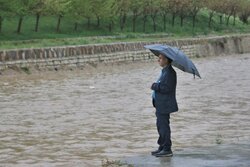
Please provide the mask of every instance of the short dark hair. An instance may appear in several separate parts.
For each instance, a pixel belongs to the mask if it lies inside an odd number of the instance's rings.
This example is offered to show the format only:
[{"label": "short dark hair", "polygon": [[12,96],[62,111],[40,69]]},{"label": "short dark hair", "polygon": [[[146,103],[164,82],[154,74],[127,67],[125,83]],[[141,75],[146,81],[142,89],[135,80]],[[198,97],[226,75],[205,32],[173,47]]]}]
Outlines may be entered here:
[{"label": "short dark hair", "polygon": [[165,58],[167,58],[169,63],[172,63],[172,59],[171,59],[167,57]]}]

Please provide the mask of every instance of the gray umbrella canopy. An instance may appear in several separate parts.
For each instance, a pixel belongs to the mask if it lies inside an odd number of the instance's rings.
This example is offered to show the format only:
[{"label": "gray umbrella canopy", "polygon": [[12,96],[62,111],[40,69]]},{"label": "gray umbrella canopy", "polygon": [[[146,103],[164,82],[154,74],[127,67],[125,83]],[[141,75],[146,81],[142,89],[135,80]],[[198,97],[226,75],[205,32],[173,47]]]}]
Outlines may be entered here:
[{"label": "gray umbrella canopy", "polygon": [[178,48],[167,45],[155,44],[151,45],[145,45],[144,47],[148,49],[152,52],[157,56],[158,56],[161,54],[167,57],[172,60],[172,65],[176,67],[185,72],[187,72],[197,76],[200,78],[202,78],[201,77],[197,69],[191,60],[179,49]]}]

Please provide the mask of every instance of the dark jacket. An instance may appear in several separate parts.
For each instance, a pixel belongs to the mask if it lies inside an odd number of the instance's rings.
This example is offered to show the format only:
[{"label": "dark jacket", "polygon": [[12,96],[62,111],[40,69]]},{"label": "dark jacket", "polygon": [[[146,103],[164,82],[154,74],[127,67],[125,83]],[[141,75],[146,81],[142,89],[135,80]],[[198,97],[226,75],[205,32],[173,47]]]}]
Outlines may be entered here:
[{"label": "dark jacket", "polygon": [[161,114],[167,114],[178,111],[178,107],[176,99],[176,86],[177,82],[176,73],[174,69],[173,69],[171,65],[168,65],[168,66],[162,69],[162,74],[157,83],[154,83],[151,88],[151,89],[155,91],[155,98],[153,98],[153,104],[156,109],[156,112],[158,112]]}]

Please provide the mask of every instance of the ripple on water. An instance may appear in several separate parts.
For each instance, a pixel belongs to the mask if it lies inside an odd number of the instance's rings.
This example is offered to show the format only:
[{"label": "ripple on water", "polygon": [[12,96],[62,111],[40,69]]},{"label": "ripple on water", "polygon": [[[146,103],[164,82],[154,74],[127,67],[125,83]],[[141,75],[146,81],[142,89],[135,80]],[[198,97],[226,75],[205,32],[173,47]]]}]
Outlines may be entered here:
[{"label": "ripple on water", "polygon": [[[157,133],[155,125],[155,117],[151,102],[151,95],[150,84],[158,77],[160,69],[156,63],[152,62],[136,63],[100,68],[87,74],[83,71],[75,74],[71,73],[58,77],[54,74],[52,82],[47,78],[39,79],[23,80],[12,82],[0,81],[0,106],[1,110],[0,125],[0,163],[16,165],[34,164],[44,166],[79,164],[93,166],[100,165],[102,160],[106,158],[118,158],[147,153],[156,146]],[[173,144],[173,149],[180,149],[186,147],[215,145],[219,142],[226,143],[250,143],[250,86],[250,74],[249,69],[250,55],[242,55],[240,56],[216,57],[208,59],[193,59],[203,78],[193,80],[193,76],[176,69],[178,77],[177,95],[180,111],[172,115],[171,121]]]}]

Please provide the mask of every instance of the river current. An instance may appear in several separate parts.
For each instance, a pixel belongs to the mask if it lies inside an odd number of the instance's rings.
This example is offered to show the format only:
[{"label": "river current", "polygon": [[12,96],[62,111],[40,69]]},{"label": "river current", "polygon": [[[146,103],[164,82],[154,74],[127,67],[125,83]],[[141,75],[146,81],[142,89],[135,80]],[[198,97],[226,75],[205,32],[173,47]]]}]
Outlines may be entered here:
[{"label": "river current", "polygon": [[[104,159],[117,160],[129,157],[148,154],[157,147],[156,141],[158,136],[155,124],[155,112],[151,102],[151,93],[150,86],[158,77],[161,69],[156,62],[140,62],[111,65],[101,65],[95,68],[73,71],[55,72],[48,72],[44,74],[36,74],[7,77],[0,77],[0,166],[100,166]],[[177,88],[177,99],[180,111],[171,115],[171,120],[173,151],[184,148],[201,147],[223,144],[241,144],[250,143],[250,54],[236,55],[193,59],[202,77],[194,79],[192,75],[176,69],[178,81]]]}]

